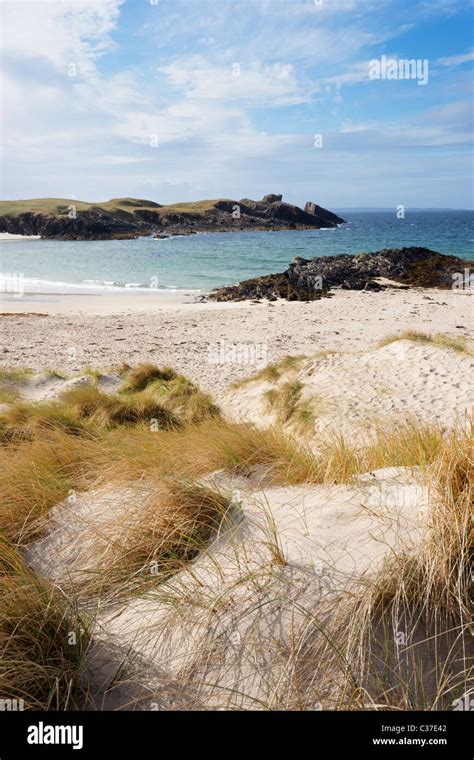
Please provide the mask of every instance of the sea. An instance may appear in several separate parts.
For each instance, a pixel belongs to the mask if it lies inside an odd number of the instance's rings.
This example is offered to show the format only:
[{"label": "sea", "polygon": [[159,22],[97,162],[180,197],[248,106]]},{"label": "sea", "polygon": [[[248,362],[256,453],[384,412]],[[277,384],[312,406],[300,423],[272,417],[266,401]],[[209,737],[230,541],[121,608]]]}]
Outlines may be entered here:
[{"label": "sea", "polygon": [[232,284],[260,275],[284,271],[296,256],[307,258],[345,253],[372,252],[385,248],[397,248],[407,246],[423,246],[445,254],[455,255],[463,259],[474,259],[474,211],[407,211],[404,219],[398,219],[394,212],[340,212],[346,223],[331,229],[301,231],[208,233],[159,239],[145,237],[134,240],[82,241],[19,240],[0,243],[0,279],[6,282],[20,278],[24,292],[85,293],[132,291],[141,292],[152,288],[174,291],[204,293],[220,286]]}]

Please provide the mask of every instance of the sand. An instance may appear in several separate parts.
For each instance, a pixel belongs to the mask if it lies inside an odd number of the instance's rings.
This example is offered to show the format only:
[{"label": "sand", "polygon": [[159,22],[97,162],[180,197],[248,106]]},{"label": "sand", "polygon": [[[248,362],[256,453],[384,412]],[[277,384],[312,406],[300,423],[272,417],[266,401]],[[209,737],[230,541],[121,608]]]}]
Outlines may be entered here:
[{"label": "sand", "polygon": [[[144,594],[122,600],[101,598],[92,632],[93,640],[83,675],[94,709],[186,710],[191,709],[332,709],[341,703],[331,664],[311,653],[326,645],[326,625],[333,625],[342,603],[365,598],[385,561],[422,551],[436,494],[419,471],[394,467],[363,474],[349,485],[305,485],[277,488],[222,472],[208,474],[204,484],[217,486],[233,500],[228,519],[206,550],[176,574]],[[323,428],[330,423],[345,432],[366,430],[371,416],[414,414],[419,421],[452,424],[457,413],[472,409],[474,357],[447,348],[401,340],[379,348],[376,342],[384,336],[408,329],[474,339],[471,291],[391,290],[380,293],[339,291],[332,298],[313,303],[267,303],[195,304],[128,296],[32,296],[4,302],[0,319],[3,344],[0,367],[29,367],[37,371],[54,369],[67,374],[66,379],[43,372],[18,383],[23,397],[39,402],[57,398],[63,390],[92,380],[82,370],[87,366],[107,371],[100,388],[116,393],[122,380],[109,368],[122,363],[150,362],[174,366],[214,395],[228,415],[269,425],[273,418],[262,410],[262,397],[269,383],[255,382],[231,390],[229,384],[290,353],[307,355],[293,376],[304,384],[304,393],[324,399],[317,421]],[[73,582],[80,593],[84,578],[104,571],[99,563],[125,526],[139,524],[144,507],[159,491],[145,477],[135,483],[116,483],[76,495],[53,508],[41,539],[30,545],[24,555],[36,571],[63,589]],[[444,636],[416,630],[403,653],[409,671],[399,671],[399,645],[392,642],[395,684],[423,671],[423,697],[428,703],[436,697],[435,667]],[[337,352],[318,357],[323,349]],[[443,708],[453,699],[448,691]]]},{"label": "sand", "polygon": [[304,354],[311,356],[324,349],[351,352],[372,350],[380,338],[395,332],[411,329],[432,333],[441,332],[474,339],[473,302],[474,291],[400,290],[377,292],[336,291],[334,297],[311,303],[279,301],[275,303],[195,303],[193,295],[186,297],[189,303],[183,303],[183,297],[172,293],[165,302],[162,295],[124,294],[107,294],[92,296],[25,295],[22,299],[4,295],[0,308],[0,330],[1,334],[0,367],[29,367],[35,370],[56,369],[73,376],[81,373],[86,366],[107,369],[125,362],[132,364],[147,362],[172,365],[220,399],[224,396],[230,383],[253,374],[265,363],[276,361],[288,354]]},{"label": "sand", "polygon": [[[96,680],[95,707],[143,709],[177,709],[196,707],[208,709],[259,709],[263,703],[272,708],[296,708],[295,687],[288,675],[291,641],[317,613],[319,620],[333,613],[341,594],[373,578],[383,561],[395,551],[413,552],[423,538],[429,499],[428,490],[411,471],[389,467],[362,478],[353,486],[308,486],[254,489],[245,478],[231,479],[222,472],[207,479],[235,495],[235,511],[219,535],[196,560],[144,596],[112,605],[103,602],[95,628],[96,648],[90,666]],[[73,505],[67,501],[53,510],[48,533],[29,548],[26,557],[37,572],[62,586],[90,575],[112,537],[120,532],[124,515],[129,525],[139,518],[148,497],[156,498],[156,486],[142,482],[140,486],[103,488],[78,496]],[[107,683],[118,654],[135,652],[134,671],[125,683]],[[329,693],[318,686],[309,698],[309,708],[330,707]],[[280,552],[285,564],[275,563],[275,554]]]},{"label": "sand", "polygon": [[290,382],[301,383],[301,401],[314,414],[313,429],[316,441],[325,432],[333,432],[354,439],[380,426],[393,424],[407,416],[445,427],[452,426],[465,417],[470,417],[474,404],[474,355],[436,345],[403,339],[364,351],[335,353],[307,359],[285,373],[275,383],[262,379],[252,381],[229,391],[223,403],[227,415],[238,421],[252,422],[260,426],[278,422],[277,416],[268,403],[265,394]]},{"label": "sand", "polygon": [[28,235],[14,234],[6,232],[0,232],[0,242],[20,241],[37,240],[41,239],[41,235]]}]

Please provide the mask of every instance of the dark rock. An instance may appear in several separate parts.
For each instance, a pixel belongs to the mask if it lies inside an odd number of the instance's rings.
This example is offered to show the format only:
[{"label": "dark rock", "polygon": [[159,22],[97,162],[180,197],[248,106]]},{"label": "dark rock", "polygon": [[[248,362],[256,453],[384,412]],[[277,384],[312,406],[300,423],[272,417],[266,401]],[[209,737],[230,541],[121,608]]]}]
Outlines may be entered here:
[{"label": "dark rock", "polygon": [[381,282],[381,278],[399,283],[396,287],[427,287],[448,288],[453,287],[453,275],[463,271],[467,267],[474,268],[474,261],[465,261],[453,256],[448,256],[425,248],[411,247],[399,249],[384,249],[375,253],[363,253],[355,255],[345,254],[307,259],[296,257],[285,272],[263,276],[242,282],[237,285],[215,290],[209,297],[215,301],[242,300],[250,298],[284,298],[288,300],[315,300],[329,295],[331,290],[335,288],[357,290],[383,290],[391,285]]},{"label": "dark rock", "polygon": [[308,201],[305,205],[304,211],[308,214],[333,223],[333,224],[337,225],[343,222],[341,218],[335,214],[321,207],[313,202]]},{"label": "dark rock", "polygon": [[14,217],[0,217],[0,231],[9,232],[13,234],[32,235],[40,235],[45,238],[77,240],[125,238],[132,238],[142,234],[140,225],[127,222],[109,215],[93,211],[78,212],[76,218],[71,218],[66,215],[59,217],[27,212]]},{"label": "dark rock", "polygon": [[277,202],[281,202],[283,197],[281,194],[266,194],[262,199],[261,203],[267,205]]}]

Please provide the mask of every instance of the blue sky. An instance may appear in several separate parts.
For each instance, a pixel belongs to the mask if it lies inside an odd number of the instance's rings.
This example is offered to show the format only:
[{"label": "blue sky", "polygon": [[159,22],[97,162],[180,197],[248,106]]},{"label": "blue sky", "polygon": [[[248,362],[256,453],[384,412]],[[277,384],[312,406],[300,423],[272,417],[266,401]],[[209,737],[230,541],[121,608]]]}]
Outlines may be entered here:
[{"label": "blue sky", "polygon": [[[211,0],[2,0],[2,137],[4,146],[1,194],[3,198],[65,197],[96,201],[119,196],[145,197],[162,203],[213,197],[259,197],[268,192],[280,192],[291,202],[315,201],[327,207],[368,206],[473,207],[472,174],[472,131],[473,3],[467,0]],[[376,80],[369,77],[369,61],[382,58],[428,60],[428,82],[422,86],[414,79]]]}]

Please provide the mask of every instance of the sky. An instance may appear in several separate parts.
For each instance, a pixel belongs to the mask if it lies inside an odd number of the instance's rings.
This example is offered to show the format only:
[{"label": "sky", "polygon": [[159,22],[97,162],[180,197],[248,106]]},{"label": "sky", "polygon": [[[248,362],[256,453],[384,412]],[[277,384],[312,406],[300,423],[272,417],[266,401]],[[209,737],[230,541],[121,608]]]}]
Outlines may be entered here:
[{"label": "sky", "polygon": [[[1,83],[2,159],[1,198],[59,197],[93,201],[128,196],[168,203],[206,198],[259,198],[268,193],[282,193],[286,201],[301,204],[310,199],[326,207],[383,206],[472,208],[473,44],[473,0],[50,0],[0,0],[2,26]],[[389,61],[418,60],[418,73],[410,78],[390,77],[380,64],[384,57]]]}]

